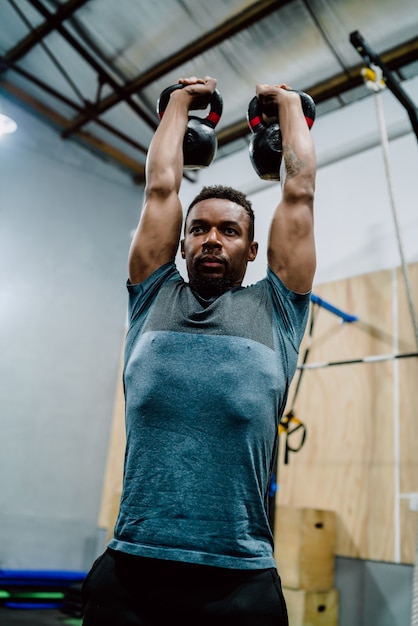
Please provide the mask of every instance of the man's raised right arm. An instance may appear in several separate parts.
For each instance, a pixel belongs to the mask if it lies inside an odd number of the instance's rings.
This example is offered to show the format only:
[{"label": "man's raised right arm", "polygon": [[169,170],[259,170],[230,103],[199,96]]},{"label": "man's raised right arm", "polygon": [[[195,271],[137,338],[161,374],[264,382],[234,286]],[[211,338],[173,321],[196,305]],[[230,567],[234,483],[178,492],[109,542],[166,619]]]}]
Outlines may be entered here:
[{"label": "man's raised right arm", "polygon": [[144,202],[139,223],[132,242],[129,254],[129,281],[133,284],[142,282],[161,266],[175,258],[180,240],[183,215],[179,195],[183,172],[183,140],[187,127],[189,109],[206,107],[216,86],[216,80],[206,76],[205,80],[193,77],[179,80],[184,84],[183,89],[177,89],[172,92],[166,109],[149,147],[146,165],[146,183],[144,195]]}]

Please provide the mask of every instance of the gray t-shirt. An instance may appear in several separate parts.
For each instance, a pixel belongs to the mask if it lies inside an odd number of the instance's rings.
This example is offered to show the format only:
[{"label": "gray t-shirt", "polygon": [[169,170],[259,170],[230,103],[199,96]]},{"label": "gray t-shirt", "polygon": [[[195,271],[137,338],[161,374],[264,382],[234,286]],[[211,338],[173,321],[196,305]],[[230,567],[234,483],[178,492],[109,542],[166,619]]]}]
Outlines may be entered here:
[{"label": "gray t-shirt", "polygon": [[268,491],[277,439],[278,422],[284,410],[290,383],[295,372],[299,346],[305,330],[311,294],[300,295],[288,290],[269,269],[266,278],[251,286],[234,288],[208,301],[197,296],[179,274],[173,263],[161,267],[142,284],[129,286],[129,325],[126,342],[124,378],[127,438],[122,499],[114,536],[108,546],[134,555],[240,569],[260,569],[275,566],[272,537],[267,516]]}]

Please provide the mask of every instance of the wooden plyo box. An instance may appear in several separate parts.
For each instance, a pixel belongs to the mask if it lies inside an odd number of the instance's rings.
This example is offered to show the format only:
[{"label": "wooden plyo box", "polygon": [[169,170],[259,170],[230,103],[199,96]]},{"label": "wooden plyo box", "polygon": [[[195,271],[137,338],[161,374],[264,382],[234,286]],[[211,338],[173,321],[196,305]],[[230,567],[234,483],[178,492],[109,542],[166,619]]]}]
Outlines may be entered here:
[{"label": "wooden plyo box", "polygon": [[309,591],[326,591],[334,587],[336,517],[334,511],[279,506],[276,510],[275,523],[275,556],[283,587]]},{"label": "wooden plyo box", "polygon": [[289,619],[289,626],[338,626],[338,591],[335,589],[320,592],[290,589],[282,587],[287,607]]}]

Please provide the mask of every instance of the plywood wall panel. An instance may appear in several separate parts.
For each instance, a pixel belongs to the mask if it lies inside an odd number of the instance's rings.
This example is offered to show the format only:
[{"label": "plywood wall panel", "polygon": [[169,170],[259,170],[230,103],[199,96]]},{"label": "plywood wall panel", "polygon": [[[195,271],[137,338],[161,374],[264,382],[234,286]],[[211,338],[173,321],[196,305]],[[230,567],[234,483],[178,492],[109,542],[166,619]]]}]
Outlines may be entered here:
[{"label": "plywood wall panel", "polygon": [[[399,399],[400,426],[401,474],[401,492],[418,492],[418,449],[417,445],[418,439],[418,358],[398,360],[399,376]],[[408,352],[418,351],[411,314],[402,273],[399,270],[397,278],[399,285],[399,336],[402,341],[407,344]],[[409,269],[410,284],[415,307],[415,314],[418,314],[418,263]]]},{"label": "plywood wall panel", "polygon": [[320,307],[314,306],[315,322],[311,361],[352,359],[368,356],[372,354],[384,354],[391,351],[393,346],[392,287],[391,272],[378,272],[372,275],[361,276],[321,286],[314,290],[315,294],[348,314],[357,316],[359,321],[351,323],[343,322],[341,318]]},{"label": "plywood wall panel", "polygon": [[[393,544],[390,539],[393,532],[393,465],[392,406],[391,364],[378,363],[361,365],[346,365],[329,369],[306,371],[306,378],[301,385],[300,400],[297,404],[296,416],[307,426],[307,441],[299,452],[290,456],[289,465],[283,466],[283,452],[278,472],[280,504],[328,509],[338,512],[337,537],[337,551],[338,555],[385,560],[393,560]],[[389,380],[389,384],[383,383],[378,394],[369,392],[378,385],[377,381]]]},{"label": "plywood wall panel", "polygon": [[418,492],[418,358],[403,359],[403,361],[398,361],[400,385],[399,383],[400,444],[400,488],[403,493]]},{"label": "plywood wall panel", "polygon": [[124,415],[125,411],[125,405],[122,378],[123,370],[123,361],[125,337],[124,336],[122,344],[118,377],[118,382],[114,406],[106,470],[102,495],[102,500],[98,523],[99,527],[107,529],[106,542],[110,539],[112,535],[118,512],[122,490],[123,465],[126,440]]},{"label": "plywood wall panel", "polygon": [[[418,358],[398,360],[399,374],[399,405],[400,471],[400,526],[402,530],[400,542],[401,561],[411,561],[416,549],[416,543],[418,539],[418,512],[411,510],[411,502],[407,495],[418,492]],[[413,320],[418,314],[418,263],[408,267],[409,286],[413,305],[413,313],[411,311],[404,274],[400,269],[397,274],[399,301],[398,333],[405,352],[416,352],[418,349]]]},{"label": "plywood wall panel", "polygon": [[[389,561],[399,560],[398,545],[402,545],[401,556],[403,562],[413,562],[415,544],[409,512],[405,510],[403,517],[396,514],[400,505],[398,476],[403,489],[417,490],[418,434],[418,369],[417,359],[406,361],[390,359],[377,362],[350,363],[334,366],[332,362],[387,355],[413,349],[410,335],[403,331],[397,338],[396,318],[405,329],[405,299],[397,301],[399,285],[395,271],[389,270],[319,286],[314,293],[346,313],[358,315],[358,322],[346,323],[326,310],[313,306],[314,328],[311,340],[306,336],[301,351],[301,360],[308,345],[310,349],[307,363],[326,364],[330,366],[303,371],[297,398],[294,402],[294,392],[299,376],[298,372],[290,390],[288,406],[307,427],[308,435],[304,447],[296,454],[291,455],[289,465],[284,465],[283,440],[278,469],[279,491],[277,502],[282,505],[331,509],[337,513],[337,555]],[[416,265],[411,272],[416,277]],[[399,447],[398,430],[401,434]]]}]

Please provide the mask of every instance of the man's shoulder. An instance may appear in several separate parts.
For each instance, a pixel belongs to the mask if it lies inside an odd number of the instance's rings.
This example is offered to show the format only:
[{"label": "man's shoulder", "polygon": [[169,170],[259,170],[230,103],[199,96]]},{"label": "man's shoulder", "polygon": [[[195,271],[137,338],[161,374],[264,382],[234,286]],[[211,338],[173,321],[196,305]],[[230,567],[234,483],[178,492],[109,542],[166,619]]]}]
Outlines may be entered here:
[{"label": "man's shoulder", "polygon": [[136,294],[145,293],[152,289],[157,285],[159,287],[168,282],[184,282],[174,262],[169,262],[159,267],[149,276],[142,282],[134,284],[127,280],[127,288],[130,294]]}]

